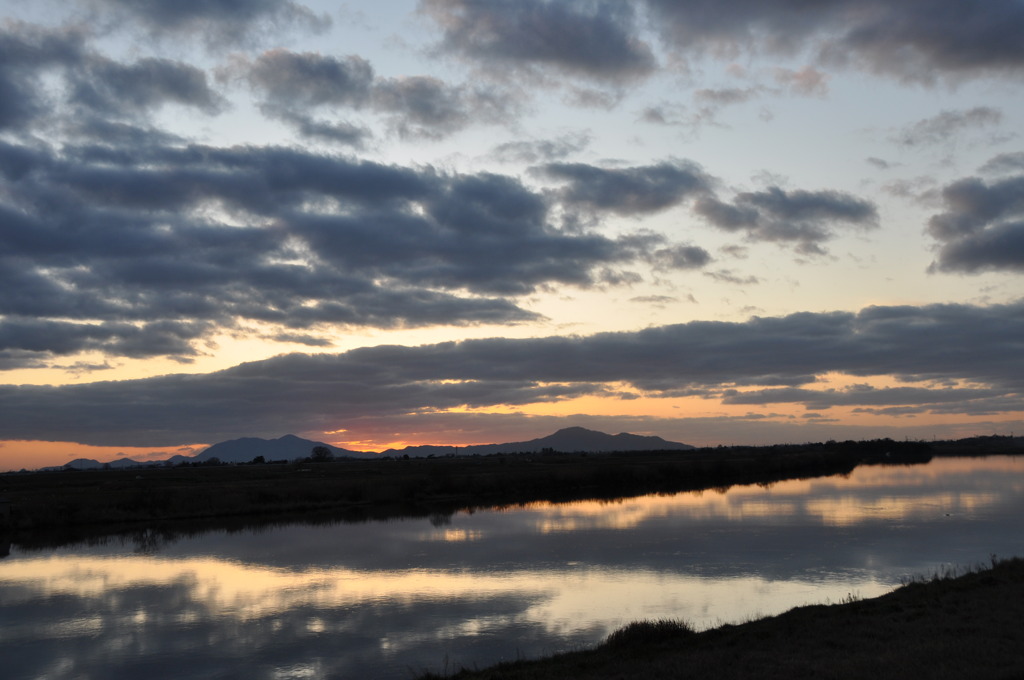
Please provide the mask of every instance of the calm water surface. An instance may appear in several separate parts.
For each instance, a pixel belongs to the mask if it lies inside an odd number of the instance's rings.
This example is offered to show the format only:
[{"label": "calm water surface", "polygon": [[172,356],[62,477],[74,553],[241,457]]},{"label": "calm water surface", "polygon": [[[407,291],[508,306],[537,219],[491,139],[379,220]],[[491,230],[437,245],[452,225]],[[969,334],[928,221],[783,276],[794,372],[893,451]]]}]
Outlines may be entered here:
[{"label": "calm water surface", "polygon": [[590,646],[624,623],[643,618],[684,618],[700,628],[781,612],[794,606],[882,594],[910,576],[986,563],[991,555],[1024,555],[1024,458],[996,457],[979,459],[941,459],[916,467],[859,467],[852,475],[666,496],[650,496],[616,502],[539,503],[512,510],[357,524],[279,526],[256,532],[213,532],[163,545],[120,543],[29,552],[14,548],[0,564],[0,676],[11,679],[224,678],[410,678],[425,670],[441,672]]}]

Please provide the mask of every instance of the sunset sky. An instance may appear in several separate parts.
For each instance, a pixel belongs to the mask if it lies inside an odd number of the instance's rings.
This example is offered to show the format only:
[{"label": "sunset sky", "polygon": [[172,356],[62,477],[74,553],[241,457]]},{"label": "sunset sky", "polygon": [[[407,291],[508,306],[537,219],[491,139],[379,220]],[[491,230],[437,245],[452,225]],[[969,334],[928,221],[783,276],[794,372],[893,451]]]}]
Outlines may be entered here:
[{"label": "sunset sky", "polygon": [[75,457],[158,459],[236,437],[294,434],[361,451],[418,444],[473,444],[531,439],[567,426],[655,435],[696,445],[759,444],[882,437],[927,439],[1024,432],[1024,7],[1020,0],[735,0],[403,0],[338,2],[253,0],[0,0],[0,471],[61,464]]}]

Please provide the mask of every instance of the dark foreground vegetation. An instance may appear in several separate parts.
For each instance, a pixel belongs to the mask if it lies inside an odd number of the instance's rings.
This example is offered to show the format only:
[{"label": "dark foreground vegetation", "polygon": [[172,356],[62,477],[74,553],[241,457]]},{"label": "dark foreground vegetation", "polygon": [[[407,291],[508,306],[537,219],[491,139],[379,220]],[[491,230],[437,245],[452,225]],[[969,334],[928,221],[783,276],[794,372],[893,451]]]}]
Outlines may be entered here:
[{"label": "dark foreground vegetation", "polygon": [[1024,559],[994,560],[991,568],[960,575],[937,575],[931,580],[911,583],[883,596],[868,600],[851,600],[840,604],[799,607],[781,615],[737,625],[727,625],[697,634],[684,623],[668,621],[634,623],[613,634],[599,647],[538,660],[512,662],[481,670],[459,672],[449,676],[427,675],[422,680],[436,680],[441,677],[469,680],[659,679],[664,678],[790,680],[796,678],[899,680],[910,678],[948,679],[981,678],[996,680],[1024,678]]},{"label": "dark foreground vegetation", "polygon": [[54,544],[98,535],[138,531],[188,532],[197,529],[271,521],[361,520],[397,516],[445,515],[463,509],[513,505],[542,500],[613,499],[648,493],[668,493],[845,473],[862,464],[911,464],[929,461],[933,455],[980,455],[1020,452],[1020,440],[1007,437],[987,437],[955,442],[930,443],[883,440],[755,447],[724,447],[690,450],[591,454],[558,452],[422,459],[305,461],[283,464],[177,466],[129,469],[0,474],[0,537],[23,546]]}]

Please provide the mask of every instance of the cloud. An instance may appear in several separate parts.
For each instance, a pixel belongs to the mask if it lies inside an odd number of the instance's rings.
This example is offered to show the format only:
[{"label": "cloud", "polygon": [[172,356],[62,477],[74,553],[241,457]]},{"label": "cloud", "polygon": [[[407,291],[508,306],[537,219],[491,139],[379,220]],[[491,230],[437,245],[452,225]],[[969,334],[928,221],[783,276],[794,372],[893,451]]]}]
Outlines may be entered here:
[{"label": "cloud", "polygon": [[72,71],[70,104],[88,107],[100,115],[118,117],[124,113],[145,112],[170,103],[193,107],[212,115],[221,112],[227,103],[209,87],[205,72],[193,66],[165,59],[145,58],[131,64],[124,64],[94,55]]},{"label": "cloud", "polygon": [[515,101],[506,94],[496,89],[479,86],[451,86],[436,78],[420,76],[382,80],[377,84],[374,94],[374,104],[377,109],[392,114],[393,125],[401,136],[424,137],[441,137],[476,123],[500,123],[513,120],[519,108]]},{"label": "cloud", "polygon": [[78,0],[82,4],[92,6],[107,19],[114,17],[124,22],[132,22],[142,26],[152,37],[180,39],[201,38],[207,47],[214,50],[221,50],[228,46],[248,45],[258,41],[266,34],[294,27],[316,32],[324,30],[332,24],[328,14],[317,14],[304,5],[288,0],[249,0],[242,2],[233,0]]},{"label": "cloud", "polygon": [[[90,37],[83,31],[68,28],[50,29],[19,23],[7,23],[0,30],[0,102],[0,129],[12,132],[44,131],[49,138],[56,127],[74,135],[96,135],[103,139],[146,127],[146,117],[167,105],[185,106],[208,115],[217,115],[226,109],[228,101],[211,87],[205,71],[192,65],[168,59],[145,57],[128,64],[113,60],[91,50]],[[167,133],[152,130],[153,136],[172,137]],[[128,141],[125,133],[120,141]]]},{"label": "cloud", "polygon": [[944,111],[932,117],[921,120],[903,128],[892,138],[894,142],[907,147],[933,145],[947,143],[954,137],[964,131],[1001,124],[1003,117],[1002,112],[990,107],[975,107],[965,111]]},{"label": "cloud", "polygon": [[[1024,8],[1015,0],[997,0],[979,5],[948,0],[920,0],[906,3],[877,3],[865,17],[848,28],[837,48],[852,52],[875,72],[892,74],[906,81],[934,82],[938,74],[953,80],[966,76],[1007,74],[1017,76],[1024,67],[1024,50],[1016,36],[1024,27]],[[852,3],[855,12],[859,3]]]},{"label": "cloud", "polygon": [[677,245],[658,250],[654,253],[655,263],[659,266],[666,269],[678,269],[682,270],[702,268],[711,262],[712,256],[703,248],[691,245]]},{"label": "cloud", "polygon": [[308,140],[344,145],[357,149],[362,149],[373,137],[372,131],[366,127],[343,121],[332,121],[319,119],[304,113],[287,108],[281,108],[270,105],[263,105],[260,110],[270,118],[275,118],[293,127],[300,136]]},{"label": "cloud", "polygon": [[[279,106],[287,105],[302,108],[326,105],[360,107],[369,101],[375,77],[373,67],[367,60],[355,55],[343,57],[326,56],[316,53],[297,53],[282,49],[275,49],[262,54],[250,63],[245,64],[242,69],[253,88],[263,92],[269,102]],[[238,70],[241,66],[237,65],[232,70]]]},{"label": "cloud", "polygon": [[729,232],[744,232],[754,241],[793,242],[801,253],[819,255],[825,253],[822,244],[834,237],[834,227],[845,225],[866,229],[877,226],[878,214],[874,204],[846,193],[832,190],[816,191],[795,190],[789,191],[773,186],[763,191],[739,193],[731,204],[712,196],[703,196],[696,201],[694,211],[714,226]]},{"label": "cloud", "polygon": [[975,273],[983,271],[1000,270],[1024,272],[1024,175],[1018,174],[990,182],[974,177],[965,178],[952,183],[943,188],[941,195],[946,211],[931,217],[926,231],[940,244],[937,260],[931,264],[930,271]]},{"label": "cloud", "polygon": [[691,197],[708,191],[713,181],[700,167],[693,163],[682,161],[668,161],[654,165],[620,168],[606,168],[580,163],[551,163],[540,167],[538,171],[547,178],[568,182],[568,186],[559,192],[559,198],[567,206],[595,211],[610,212],[621,215],[641,215],[659,212],[680,204]]},{"label": "cloud", "polygon": [[[801,387],[831,372],[863,377],[890,375],[904,380],[936,384],[935,388],[854,389],[823,395],[820,391],[751,393],[757,403],[774,400],[813,404],[822,399],[856,404],[903,405],[914,399],[932,409],[948,403],[948,383],[960,381],[978,386],[959,394],[991,404],[1003,398],[1006,410],[1019,410],[1024,372],[1019,369],[1024,331],[1024,302],[986,307],[963,305],[869,307],[858,312],[800,313],[782,317],[754,318],[742,323],[697,322],[581,337],[467,340],[415,347],[393,346],[366,347],[334,355],[293,354],[245,364],[206,375],[172,375],[144,379],[58,386],[0,386],[0,439],[72,440],[90,444],[160,446],[293,431],[335,431],[363,419],[400,419],[460,407],[483,407],[556,401],[577,396],[622,393],[622,384],[649,396],[702,395],[710,398],[740,387]],[[111,414],[117,414],[118,432],[111,431]]]},{"label": "cloud", "polygon": [[583,150],[590,144],[591,138],[589,134],[582,132],[568,134],[558,139],[550,140],[521,140],[503,143],[495,147],[491,152],[491,156],[502,162],[535,164],[560,160]]},{"label": "cloud", "polygon": [[763,280],[753,275],[745,276],[736,275],[732,270],[726,269],[722,269],[714,272],[705,272],[704,275],[717,281],[732,284],[745,286],[761,284]]},{"label": "cloud", "polygon": [[699,89],[694,94],[694,98],[698,101],[716,109],[727,106],[745,103],[759,96],[760,92],[760,88],[721,88],[719,89]]},{"label": "cloud", "polygon": [[264,53],[252,61],[236,60],[234,64],[221,70],[220,78],[226,81],[239,73],[262,98],[261,110],[267,115],[290,124],[304,137],[338,142],[358,147],[371,135],[368,129],[345,122],[327,122],[313,117],[311,110],[336,112],[340,109],[369,111],[385,116],[394,130],[402,137],[441,138],[475,124],[509,122],[516,117],[519,107],[507,94],[493,87],[460,85],[454,86],[434,77],[410,76],[395,78],[378,78],[369,62],[355,55],[337,57],[277,49]]},{"label": "cloud", "polygon": [[980,168],[980,172],[988,174],[1003,174],[1021,171],[1024,171],[1024,152],[1011,152],[1000,154],[991,159]]},{"label": "cloud", "polygon": [[1019,410],[1021,403],[1019,399],[1006,399],[1005,391],[989,389],[944,387],[940,389],[913,387],[875,388],[868,385],[856,385],[843,389],[812,390],[798,387],[765,389],[745,391],[727,390],[723,392],[722,402],[726,404],[761,405],[784,403],[802,404],[807,409],[824,410],[836,407],[858,406],[857,412],[877,412],[879,406],[899,406],[902,414],[936,412],[980,415]]},{"label": "cloud", "polygon": [[614,84],[647,76],[653,72],[656,62],[650,47],[636,36],[636,16],[631,4],[604,0],[529,0],[496,3],[477,0],[423,0],[420,4],[423,12],[441,27],[443,34],[440,44],[441,50],[502,71],[546,69],[606,84]]},{"label": "cloud", "polygon": [[49,107],[49,98],[40,86],[39,80],[43,74],[72,65],[84,57],[86,41],[82,33],[73,29],[53,30],[18,22],[6,22],[0,28],[0,130],[19,130],[29,127],[47,114]]},{"label": "cloud", "polygon": [[830,0],[808,4],[799,0],[744,0],[721,5],[703,0],[645,0],[651,19],[665,43],[685,59],[706,56],[733,60],[744,54],[771,54],[788,57],[809,51],[823,65],[851,66],[909,81],[930,84],[940,80],[954,81],[969,76],[1003,75],[1018,76],[1024,68],[1024,48],[1017,37],[1024,26],[1024,8],[1013,0],[997,0],[980,4],[945,0],[912,0],[896,3],[873,0]]},{"label": "cloud", "polygon": [[[130,148],[67,145],[60,150],[0,143],[0,168],[9,189],[0,204],[0,272],[3,349],[30,362],[89,350],[124,356],[194,356],[195,342],[219,330],[241,332],[252,324],[271,324],[283,332],[322,333],[335,326],[412,327],[440,324],[515,323],[538,319],[514,300],[553,283],[581,287],[634,282],[637,276],[619,270],[633,261],[654,262],[663,267],[699,268],[710,256],[697,246],[672,244],[660,236],[610,238],[576,225],[563,230],[551,224],[548,199],[513,178],[496,174],[450,175],[280,147],[219,147],[152,144]],[[618,209],[648,210],[701,178],[695,171],[667,166],[640,171]],[[26,335],[32,323],[46,323],[46,332]]]},{"label": "cloud", "polygon": [[805,96],[815,96],[822,97],[828,93],[828,75],[816,68],[808,66],[798,71],[784,68],[775,68],[774,77],[778,84],[788,89],[793,93]]}]

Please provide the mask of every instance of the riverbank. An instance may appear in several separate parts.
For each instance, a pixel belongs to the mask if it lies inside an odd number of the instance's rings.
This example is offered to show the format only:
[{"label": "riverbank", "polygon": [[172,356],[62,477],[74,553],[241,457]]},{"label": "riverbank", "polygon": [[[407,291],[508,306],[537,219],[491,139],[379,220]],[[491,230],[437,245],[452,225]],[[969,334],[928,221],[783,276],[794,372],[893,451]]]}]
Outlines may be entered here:
[{"label": "riverbank", "polygon": [[971,678],[1008,679],[1024,676],[1024,559],[997,561],[989,568],[958,576],[940,575],[926,581],[911,583],[881,597],[835,604],[800,607],[780,615],[737,625],[728,625],[698,633],[679,623],[663,622],[633,624],[612,635],[598,648],[532,661],[518,661],[480,670],[458,672],[448,676],[426,675],[421,680],[569,680],[693,678],[784,680],[812,678],[895,680],[908,678],[955,679]]},{"label": "riverbank", "polygon": [[308,461],[284,464],[156,467],[132,469],[15,473],[0,476],[0,498],[5,504],[0,532],[18,545],[45,545],[97,535],[146,530],[177,532],[250,522],[284,521],[357,520],[450,514],[463,509],[509,506],[538,501],[620,498],[651,493],[671,493],[848,473],[859,465],[924,463],[934,455],[983,455],[1019,452],[1015,439],[1000,437],[929,443],[883,440],[771,446],[596,454],[576,453],[516,454],[425,459]]},{"label": "riverbank", "polygon": [[2,475],[0,490],[8,505],[6,525],[13,530],[30,532],[250,516],[277,517],[332,511],[372,516],[442,512],[467,507],[495,506],[545,500],[617,497],[656,492],[672,492],[745,483],[769,482],[791,477],[846,473],[865,461],[891,458],[894,446],[900,460],[928,461],[931,452],[922,445],[887,442],[882,446],[863,443],[855,447],[817,445],[596,454],[576,453],[525,454],[386,460],[341,459],[329,462],[304,461],[284,464],[208,465],[99,470],[72,470]]}]

